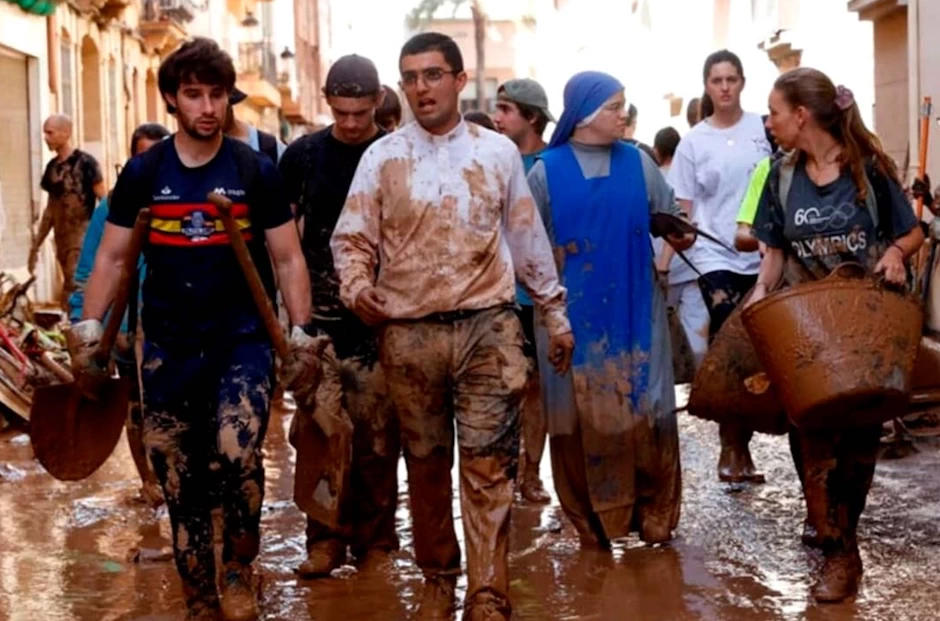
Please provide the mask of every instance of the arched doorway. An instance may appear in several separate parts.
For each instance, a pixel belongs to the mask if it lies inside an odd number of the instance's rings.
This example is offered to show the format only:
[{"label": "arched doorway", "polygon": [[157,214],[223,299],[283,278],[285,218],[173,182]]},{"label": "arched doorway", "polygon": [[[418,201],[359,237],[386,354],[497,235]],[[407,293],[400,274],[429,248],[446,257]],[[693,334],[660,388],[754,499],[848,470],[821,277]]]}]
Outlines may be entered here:
[{"label": "arched doorway", "polygon": [[81,90],[82,130],[81,140],[83,149],[98,157],[100,162],[104,150],[102,142],[102,95],[100,58],[98,49],[94,41],[86,35],[82,40],[81,53],[82,68],[81,73],[82,86]]},{"label": "arched doorway", "polygon": [[146,80],[146,102],[147,106],[146,113],[148,122],[158,122],[158,90],[156,76],[151,68],[147,73]]}]

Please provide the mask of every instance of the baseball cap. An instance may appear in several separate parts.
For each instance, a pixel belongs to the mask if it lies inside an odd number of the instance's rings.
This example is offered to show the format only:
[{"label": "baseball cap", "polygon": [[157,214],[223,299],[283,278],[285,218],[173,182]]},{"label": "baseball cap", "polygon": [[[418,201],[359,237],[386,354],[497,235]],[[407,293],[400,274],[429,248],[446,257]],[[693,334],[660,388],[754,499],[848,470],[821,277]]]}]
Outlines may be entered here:
[{"label": "baseball cap", "polygon": [[366,58],[355,54],[351,54],[340,58],[332,65],[327,75],[324,92],[327,97],[333,96],[344,97],[364,97],[378,94],[382,89],[377,70],[373,62]]},{"label": "baseball cap", "polygon": [[247,94],[242,91],[236,87],[233,87],[229,97],[229,104],[233,106],[243,101],[247,98]]},{"label": "baseball cap", "polygon": [[533,107],[543,112],[550,122],[557,122],[551,113],[548,108],[548,99],[545,91],[541,85],[534,80],[527,78],[510,80],[504,83],[498,90],[498,97],[503,98],[516,103]]}]

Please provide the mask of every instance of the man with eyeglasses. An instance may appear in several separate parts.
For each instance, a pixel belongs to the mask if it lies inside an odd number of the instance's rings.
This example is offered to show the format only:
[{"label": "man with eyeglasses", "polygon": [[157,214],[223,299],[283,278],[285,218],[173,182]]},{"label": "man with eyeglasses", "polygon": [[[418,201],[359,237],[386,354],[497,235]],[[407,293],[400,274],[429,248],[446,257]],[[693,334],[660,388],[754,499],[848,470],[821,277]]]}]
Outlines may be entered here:
[{"label": "man with eyeglasses", "polygon": [[400,419],[408,476],[416,559],[426,578],[418,619],[450,618],[453,614],[455,580],[460,571],[460,551],[454,531],[451,484],[455,419],[460,453],[461,505],[467,548],[468,584],[463,619],[496,621],[509,618],[508,535],[518,457],[520,403],[527,377],[522,328],[515,311],[515,284],[517,276],[542,314],[550,342],[547,350],[558,373],[567,371],[574,344],[565,306],[566,291],[560,284],[546,233],[533,204],[517,149],[508,138],[462,121],[458,98],[467,81],[460,52],[453,39],[438,33],[420,33],[406,43],[400,55],[401,85],[417,120],[371,146],[363,156],[331,242],[343,302],[367,323],[379,327],[380,358],[386,374],[390,399]]},{"label": "man with eyeglasses", "polygon": [[[284,184],[302,230],[302,246],[310,275],[313,293],[313,324],[330,336],[333,347],[326,350],[326,356],[336,358],[335,364],[324,365],[324,374],[317,396],[317,408],[344,409],[355,426],[349,490],[341,500],[340,524],[334,527],[307,517],[307,559],[297,570],[302,578],[325,576],[346,562],[347,544],[359,563],[374,566],[385,561],[388,551],[399,549],[396,532],[398,432],[388,401],[374,330],[341,304],[329,242],[357,166],[366,149],[386,134],[376,123],[376,111],[385,96],[375,65],[368,59],[354,54],[339,58],[329,70],[323,92],[335,120],[331,126],[297,140],[289,146],[280,164]],[[318,479],[304,489],[321,490],[321,486],[344,477],[327,453],[317,454],[316,423],[298,410],[291,426],[291,441],[298,450],[298,460],[313,466],[296,472],[296,476]]]}]

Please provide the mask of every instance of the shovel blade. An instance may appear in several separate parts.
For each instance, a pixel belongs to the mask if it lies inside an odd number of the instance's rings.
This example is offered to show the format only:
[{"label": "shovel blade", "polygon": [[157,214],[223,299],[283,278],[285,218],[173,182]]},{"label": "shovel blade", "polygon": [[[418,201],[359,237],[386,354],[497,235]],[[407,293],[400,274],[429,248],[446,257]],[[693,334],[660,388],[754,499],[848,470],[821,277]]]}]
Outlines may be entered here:
[{"label": "shovel blade", "polygon": [[352,425],[341,417],[336,417],[330,433],[325,432],[311,414],[299,410],[294,414],[298,419],[296,438],[297,457],[295,475],[294,497],[297,505],[307,516],[320,523],[332,528],[339,527],[344,496],[347,492],[352,461]]},{"label": "shovel blade", "polygon": [[91,476],[109,457],[120,439],[126,420],[131,387],[128,378],[108,380],[101,385],[97,401],[87,398],[75,383],[66,383],[35,388],[30,417],[30,433],[32,446],[36,457],[43,467],[56,479],[64,481],[77,481]]}]

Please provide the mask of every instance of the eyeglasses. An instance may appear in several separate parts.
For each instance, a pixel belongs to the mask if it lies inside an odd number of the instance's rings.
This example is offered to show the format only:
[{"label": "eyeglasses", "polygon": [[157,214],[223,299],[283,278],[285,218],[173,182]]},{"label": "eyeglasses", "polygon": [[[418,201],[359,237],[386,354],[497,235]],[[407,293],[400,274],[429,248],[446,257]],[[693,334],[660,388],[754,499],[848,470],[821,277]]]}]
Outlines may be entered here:
[{"label": "eyeglasses", "polygon": [[416,85],[419,75],[425,84],[429,86],[433,86],[439,83],[443,79],[444,75],[457,75],[459,72],[451,70],[446,70],[439,67],[432,67],[419,71],[421,72],[411,71],[405,72],[401,74],[401,85],[404,87],[412,87]]}]

